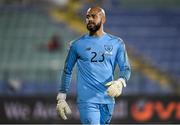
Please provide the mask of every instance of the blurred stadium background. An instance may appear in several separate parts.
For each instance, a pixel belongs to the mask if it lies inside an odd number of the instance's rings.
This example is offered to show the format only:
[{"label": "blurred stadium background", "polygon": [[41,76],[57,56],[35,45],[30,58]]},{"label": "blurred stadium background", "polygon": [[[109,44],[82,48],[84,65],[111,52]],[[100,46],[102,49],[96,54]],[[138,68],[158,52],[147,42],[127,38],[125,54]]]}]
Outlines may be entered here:
[{"label": "blurred stadium background", "polygon": [[[113,118],[111,123],[180,123],[180,32],[180,0],[87,0],[0,0],[0,123],[80,123],[79,116],[75,103],[76,85],[75,81],[76,71],[73,72],[73,78],[68,100],[73,112],[70,120],[64,121],[58,118],[55,110],[56,104],[56,96],[65,59],[68,49],[68,43],[72,40],[87,32],[84,22],[86,10],[93,5],[100,5],[106,10],[107,20],[105,27],[105,31],[122,38],[126,44],[132,67],[132,75],[127,87],[123,91],[122,97],[117,99],[115,108]],[[116,68],[115,76],[117,79],[118,73]]]}]

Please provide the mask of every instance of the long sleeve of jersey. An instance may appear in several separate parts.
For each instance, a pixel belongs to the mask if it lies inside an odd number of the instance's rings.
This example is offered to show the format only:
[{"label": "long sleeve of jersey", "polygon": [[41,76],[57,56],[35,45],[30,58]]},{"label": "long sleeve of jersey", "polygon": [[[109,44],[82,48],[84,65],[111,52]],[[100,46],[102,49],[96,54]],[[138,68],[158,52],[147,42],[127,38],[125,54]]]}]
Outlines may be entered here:
[{"label": "long sleeve of jersey", "polygon": [[117,61],[119,68],[120,72],[119,70],[120,74],[120,78],[124,78],[126,81],[126,83],[129,79],[131,74],[131,69],[128,58],[127,52],[125,46],[126,45],[122,42],[121,41],[120,46],[117,53]]},{"label": "long sleeve of jersey", "polygon": [[61,83],[59,89],[60,92],[67,93],[70,87],[71,80],[72,76],[72,71],[75,64],[77,60],[77,54],[75,50],[73,45],[71,45],[70,49],[66,58],[66,59],[63,72],[61,80]]}]

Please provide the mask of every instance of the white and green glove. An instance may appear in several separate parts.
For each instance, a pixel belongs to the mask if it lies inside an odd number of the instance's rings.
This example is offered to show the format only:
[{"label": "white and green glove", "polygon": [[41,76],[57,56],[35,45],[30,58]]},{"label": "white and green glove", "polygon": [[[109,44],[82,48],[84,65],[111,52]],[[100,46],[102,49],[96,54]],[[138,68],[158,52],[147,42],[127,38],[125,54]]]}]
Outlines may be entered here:
[{"label": "white and green glove", "polygon": [[107,83],[106,86],[108,86],[107,90],[107,94],[112,97],[116,97],[120,96],[122,92],[122,88],[125,87],[126,87],[126,83],[124,79],[122,78],[117,79],[119,80],[112,81]]},{"label": "white and green glove", "polygon": [[66,94],[64,93],[58,93],[57,98],[57,104],[56,109],[58,113],[58,114],[62,119],[67,120],[67,115],[70,115],[71,114],[71,110],[68,105],[66,101]]}]

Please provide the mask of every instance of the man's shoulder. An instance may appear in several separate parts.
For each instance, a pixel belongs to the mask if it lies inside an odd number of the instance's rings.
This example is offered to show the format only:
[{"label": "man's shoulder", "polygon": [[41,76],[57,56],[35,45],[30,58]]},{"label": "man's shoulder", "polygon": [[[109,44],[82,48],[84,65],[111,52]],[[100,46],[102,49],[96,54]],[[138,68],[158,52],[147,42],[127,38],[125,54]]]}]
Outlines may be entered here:
[{"label": "man's shoulder", "polygon": [[118,42],[123,43],[122,37],[121,39],[120,37],[107,33],[107,35],[109,39],[110,40],[114,40]]},{"label": "man's shoulder", "polygon": [[82,40],[84,40],[86,38],[86,34],[82,35],[79,37],[71,41],[71,44],[76,44]]}]

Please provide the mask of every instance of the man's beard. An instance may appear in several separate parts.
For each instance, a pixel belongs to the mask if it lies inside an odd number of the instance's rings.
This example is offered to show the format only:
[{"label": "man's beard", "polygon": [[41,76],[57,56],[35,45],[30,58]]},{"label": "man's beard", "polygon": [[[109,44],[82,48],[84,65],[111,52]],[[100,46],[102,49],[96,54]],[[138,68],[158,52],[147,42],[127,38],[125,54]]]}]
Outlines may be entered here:
[{"label": "man's beard", "polygon": [[87,24],[87,29],[91,32],[95,32],[99,30],[101,26],[101,22],[97,24],[91,23]]}]

